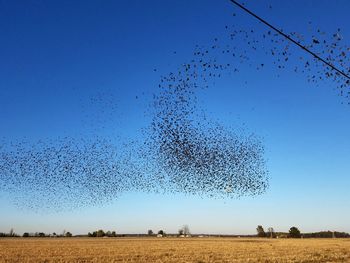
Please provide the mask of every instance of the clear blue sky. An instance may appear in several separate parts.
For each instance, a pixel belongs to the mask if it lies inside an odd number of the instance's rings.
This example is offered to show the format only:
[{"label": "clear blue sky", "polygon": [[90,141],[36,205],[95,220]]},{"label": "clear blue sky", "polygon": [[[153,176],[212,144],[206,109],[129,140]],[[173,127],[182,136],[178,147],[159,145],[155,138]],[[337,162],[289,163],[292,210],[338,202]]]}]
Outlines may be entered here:
[{"label": "clear blue sky", "polygon": [[[102,122],[105,128],[98,131],[102,136],[137,135],[146,122],[144,112],[157,86],[161,73],[167,73],[190,59],[196,44],[208,46],[215,37],[221,38],[227,24],[263,30],[263,26],[225,0],[163,1],[34,1],[0,1],[0,136],[10,140],[26,137],[31,140],[61,136],[78,136]],[[350,213],[348,208],[350,197],[350,139],[350,106],[340,104],[345,100],[337,96],[331,81],[326,81],[317,87],[308,83],[305,77],[290,70],[281,71],[279,78],[269,56],[257,52],[257,59],[261,59],[267,67],[262,71],[257,71],[247,65],[241,66],[239,74],[220,79],[200,95],[208,113],[228,126],[242,126],[264,138],[271,180],[269,189],[266,194],[254,198],[246,197],[236,200],[209,199],[180,195],[158,195],[138,193],[129,193],[112,203],[102,207],[90,207],[79,211],[39,214],[18,208],[0,192],[0,232],[14,228],[17,232],[30,231],[60,232],[65,229],[75,233],[85,233],[99,228],[115,230],[121,233],[144,233],[149,229],[175,232],[184,224],[188,224],[192,232],[253,234],[257,225],[272,226],[278,231],[286,231],[295,224],[303,231],[333,230],[350,232]],[[274,24],[288,32],[297,31],[307,35],[308,22],[327,31],[334,31],[341,27],[344,42],[350,44],[350,32],[348,28],[349,1],[310,1],[247,1],[246,5]],[[117,110],[101,105],[90,105],[85,101],[100,92],[107,92],[110,104],[115,102]],[[295,49],[294,54],[309,56]],[[236,18],[231,17],[233,12],[238,13]]]}]

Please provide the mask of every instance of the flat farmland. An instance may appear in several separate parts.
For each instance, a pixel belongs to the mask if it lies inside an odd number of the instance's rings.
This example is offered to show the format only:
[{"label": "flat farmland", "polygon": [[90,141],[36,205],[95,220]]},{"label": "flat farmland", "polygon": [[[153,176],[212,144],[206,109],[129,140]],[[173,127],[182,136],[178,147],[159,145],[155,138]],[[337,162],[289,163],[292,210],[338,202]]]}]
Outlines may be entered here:
[{"label": "flat farmland", "polygon": [[236,262],[350,262],[350,239],[270,239],[238,238],[40,238],[2,238],[0,242],[0,262],[117,262]]}]

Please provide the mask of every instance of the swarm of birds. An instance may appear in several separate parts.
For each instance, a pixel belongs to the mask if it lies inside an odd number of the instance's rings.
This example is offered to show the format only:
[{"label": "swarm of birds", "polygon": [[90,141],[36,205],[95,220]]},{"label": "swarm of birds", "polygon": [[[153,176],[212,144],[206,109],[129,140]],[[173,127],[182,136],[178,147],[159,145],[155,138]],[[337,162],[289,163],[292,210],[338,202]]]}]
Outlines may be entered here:
[{"label": "swarm of birds", "polygon": [[[176,70],[161,77],[158,85],[159,91],[154,95],[150,110],[152,118],[149,127],[145,128],[143,139],[131,139],[116,145],[115,140],[94,136],[89,139],[73,138],[69,137],[32,143],[19,141],[15,142],[1,141],[0,146],[0,190],[7,193],[18,206],[36,210],[51,210],[70,209],[92,205],[100,205],[115,199],[125,192],[131,191],[183,193],[214,197],[237,197],[245,195],[255,196],[265,192],[270,184],[264,156],[264,145],[257,135],[238,132],[210,118],[198,102],[198,92],[211,86],[215,79],[233,73],[239,73],[242,65],[247,63],[253,70],[261,70],[270,65],[278,70],[286,70],[305,75],[307,81],[317,84],[322,81],[331,80],[342,97],[349,98],[349,80],[314,57],[300,53],[282,36],[269,30],[264,32],[251,29],[237,28],[237,22],[235,26],[225,25],[226,35],[215,39],[208,45],[196,46],[190,59]],[[346,74],[350,73],[349,47],[343,44],[340,29],[329,35],[318,29],[308,38],[292,31],[289,35],[333,65],[343,69]],[[109,97],[100,93],[89,101],[92,107],[103,105],[103,113],[107,104],[115,111],[115,101]],[[268,59],[259,61],[255,55],[262,50]],[[105,125],[104,121],[100,120],[97,125]],[[94,131],[99,131],[95,121]],[[102,102],[107,97],[108,103]]]},{"label": "swarm of birds", "polygon": [[128,160],[126,155],[107,139],[97,138],[90,140],[65,137],[60,139],[39,141],[34,143],[20,142],[2,143],[0,158],[0,181],[2,191],[7,191],[20,207],[24,206],[33,210],[48,210],[71,209],[88,205],[98,205],[116,198],[123,192],[131,189],[133,182],[136,178],[130,178],[134,176],[128,168]]},{"label": "swarm of birds", "polygon": [[[340,27],[331,33],[329,33],[319,28],[314,29],[310,21],[308,24],[308,36],[296,32],[284,33],[302,46],[316,55],[316,57],[306,52],[282,35],[268,28],[259,30],[240,27],[238,29],[237,23],[225,26],[226,36],[222,37],[221,42],[226,44],[220,46],[214,44],[220,42],[217,37],[214,39],[212,49],[217,49],[224,54],[231,54],[234,58],[231,64],[232,67],[231,72],[239,72],[239,64],[248,64],[252,69],[261,70],[268,65],[275,68],[278,76],[282,70],[295,73],[299,75],[304,75],[307,81],[317,86],[329,80],[332,87],[337,91],[339,96],[343,97],[348,104],[350,104],[349,98],[350,92],[350,55],[349,57],[350,46],[344,43]],[[202,51],[197,54],[202,56],[209,53]],[[319,59],[320,58],[328,63],[334,67],[331,67]],[[266,61],[263,61],[262,53],[266,56]],[[232,16],[236,19],[236,13]],[[336,67],[339,71],[335,70]]]},{"label": "swarm of birds", "polygon": [[197,100],[198,89],[206,88],[209,78],[224,74],[226,67],[216,60],[212,68],[210,62],[204,62],[202,57],[197,65],[195,60],[180,67],[177,73],[171,73],[161,78],[159,86],[160,90],[159,94],[154,97],[153,108],[153,117],[151,125],[148,131],[148,138],[145,149],[149,151],[147,156],[152,156],[158,168],[162,171],[166,189],[187,193],[205,195],[215,197],[223,196],[234,197],[245,195],[255,195],[263,193],[268,188],[268,177],[264,157],[264,148],[258,137],[253,134],[247,135],[241,134],[225,127],[216,121],[209,119],[205,113],[205,109],[200,109]]}]

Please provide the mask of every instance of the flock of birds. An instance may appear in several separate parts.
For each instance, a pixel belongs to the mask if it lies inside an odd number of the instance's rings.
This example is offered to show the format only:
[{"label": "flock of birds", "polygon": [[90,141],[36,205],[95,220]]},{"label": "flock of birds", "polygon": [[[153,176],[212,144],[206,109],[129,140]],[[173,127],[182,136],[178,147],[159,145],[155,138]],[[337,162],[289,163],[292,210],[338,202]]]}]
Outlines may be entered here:
[{"label": "flock of birds", "polygon": [[146,156],[150,156],[157,165],[157,169],[162,171],[161,181],[170,189],[184,193],[204,195],[212,197],[236,197],[246,195],[257,195],[263,193],[268,188],[268,174],[265,163],[263,145],[257,136],[253,134],[245,135],[228,128],[218,122],[207,117],[205,110],[200,108],[197,96],[199,90],[208,87],[209,78],[219,76],[225,72],[227,65],[220,64],[216,59],[213,63],[204,62],[204,55],[198,60],[194,60],[181,66],[176,73],[171,72],[167,76],[162,76],[159,84],[160,92],[154,97],[153,108],[153,118],[147,133],[146,147],[143,149],[148,151]]},{"label": "flock of birds", "polygon": [[[280,34],[271,29],[261,30],[237,28],[235,25],[230,26],[226,24],[225,28],[227,32],[226,36],[221,41],[226,44],[221,46],[215,45],[219,40],[215,39],[212,49],[219,48],[221,53],[229,55],[235,58],[236,63],[231,63],[232,68],[230,72],[238,72],[241,64],[245,63],[254,70],[261,70],[268,66],[273,66],[278,76],[281,70],[305,76],[307,82],[317,85],[322,84],[326,81],[330,81],[332,87],[337,91],[339,96],[343,97],[346,103],[350,105],[350,55],[349,57],[350,46],[344,43],[342,32],[340,28],[331,33],[329,33],[319,28],[314,28],[309,20],[307,36],[296,32],[284,33],[308,50],[320,57],[318,58],[306,52],[286,38]],[[340,73],[319,59],[320,58],[340,70],[343,74]],[[260,54],[265,54],[265,60]],[[198,54],[203,55],[203,50]],[[234,18],[237,15],[233,14]],[[208,49],[204,51],[207,53]]]},{"label": "flock of birds", "polygon": [[[226,34],[222,39],[215,38],[211,44],[206,46],[196,46],[191,59],[182,65],[174,72],[161,76],[158,87],[158,93],[154,95],[151,107],[152,118],[149,127],[145,128],[142,139],[131,139],[118,144],[111,140],[97,136],[86,138],[72,138],[68,137],[31,143],[23,141],[11,142],[4,140],[0,143],[0,186],[2,193],[6,192],[18,206],[40,211],[45,210],[58,211],[62,209],[72,209],[93,205],[100,205],[115,199],[125,192],[136,191],[191,194],[214,197],[237,197],[245,195],[255,196],[264,193],[270,185],[262,141],[254,134],[244,134],[224,125],[217,120],[210,119],[198,102],[198,91],[209,88],[215,79],[234,73],[239,73],[242,64],[247,64],[255,70],[261,70],[268,64],[284,71],[288,66],[296,73],[304,73],[309,82],[316,83],[329,79],[336,84],[340,95],[349,98],[349,80],[322,63],[318,59],[298,53],[285,38],[271,31],[258,32],[253,29],[238,29],[234,26],[225,26]],[[334,34],[329,35],[317,29],[306,46],[324,58],[330,63],[343,69],[345,73],[350,73],[349,48],[342,44],[341,32],[339,28]],[[268,58],[268,62],[257,62],[254,53],[262,51]],[[293,32],[289,34],[302,43],[308,42],[307,38]],[[89,101],[96,106],[106,97],[101,94]],[[116,107],[108,95],[108,105]]]},{"label": "flock of birds", "polygon": [[64,208],[68,209],[86,205],[99,204],[116,198],[122,190],[130,189],[131,185],[128,170],[123,168],[126,164],[115,146],[108,139],[96,138],[90,140],[65,137],[60,139],[39,141],[35,143],[21,142],[2,143],[0,160],[1,180],[1,190],[7,192],[16,204],[20,207],[26,207],[32,210],[55,210]]}]

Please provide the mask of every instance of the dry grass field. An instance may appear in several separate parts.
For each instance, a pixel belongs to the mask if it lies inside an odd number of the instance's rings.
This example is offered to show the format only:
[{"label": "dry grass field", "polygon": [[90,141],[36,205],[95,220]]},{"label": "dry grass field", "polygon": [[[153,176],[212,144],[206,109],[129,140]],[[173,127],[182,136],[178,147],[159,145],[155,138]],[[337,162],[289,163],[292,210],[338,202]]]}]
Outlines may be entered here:
[{"label": "dry grass field", "polygon": [[7,239],[0,239],[0,262],[107,262],[207,262],[350,262],[350,239],[276,239],[272,240],[266,239],[220,238],[108,238],[63,238],[51,239],[47,238],[39,239],[31,238],[25,239],[21,238]]}]

